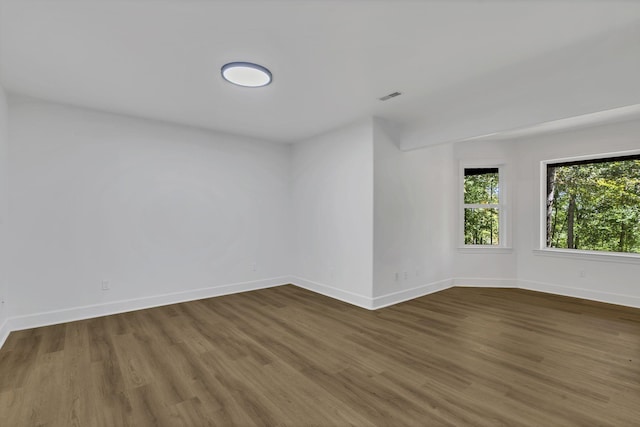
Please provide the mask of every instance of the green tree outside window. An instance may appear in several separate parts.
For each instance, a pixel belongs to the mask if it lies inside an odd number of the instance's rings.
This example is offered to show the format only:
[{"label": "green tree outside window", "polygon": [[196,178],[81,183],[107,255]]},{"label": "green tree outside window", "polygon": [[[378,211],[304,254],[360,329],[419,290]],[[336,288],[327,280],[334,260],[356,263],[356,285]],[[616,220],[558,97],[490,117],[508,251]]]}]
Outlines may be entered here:
[{"label": "green tree outside window", "polygon": [[483,245],[496,246],[500,244],[500,181],[498,168],[464,168],[464,245]]},{"label": "green tree outside window", "polygon": [[550,248],[561,248],[613,252],[640,253],[640,155],[562,163],[547,164],[546,246]]}]

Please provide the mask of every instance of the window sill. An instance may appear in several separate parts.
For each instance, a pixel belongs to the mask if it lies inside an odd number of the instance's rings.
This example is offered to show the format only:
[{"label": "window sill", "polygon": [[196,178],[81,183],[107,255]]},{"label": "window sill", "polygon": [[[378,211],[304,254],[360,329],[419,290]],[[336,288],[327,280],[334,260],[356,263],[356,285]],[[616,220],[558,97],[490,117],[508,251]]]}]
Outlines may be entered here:
[{"label": "window sill", "polygon": [[640,254],[624,253],[619,253],[594,251],[559,249],[546,248],[544,249],[534,249],[533,253],[540,256],[559,257],[592,261],[640,264]]},{"label": "window sill", "polygon": [[476,253],[491,254],[508,254],[513,252],[513,248],[509,247],[504,247],[488,246],[478,245],[476,246],[465,246],[457,248],[458,252],[463,253],[473,253],[478,254]]}]

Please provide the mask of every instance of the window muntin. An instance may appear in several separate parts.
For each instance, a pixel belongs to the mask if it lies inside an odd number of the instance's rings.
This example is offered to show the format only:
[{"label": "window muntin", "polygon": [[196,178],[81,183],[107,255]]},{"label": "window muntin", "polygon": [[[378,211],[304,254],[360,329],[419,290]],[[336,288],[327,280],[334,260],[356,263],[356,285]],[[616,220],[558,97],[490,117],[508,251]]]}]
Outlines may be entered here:
[{"label": "window muntin", "polygon": [[500,169],[496,167],[464,168],[463,181],[463,227],[464,245],[477,246],[501,246],[502,212],[501,202]]},{"label": "window muntin", "polygon": [[546,225],[544,245],[548,248],[626,253],[640,253],[640,154],[632,155],[546,163]]}]

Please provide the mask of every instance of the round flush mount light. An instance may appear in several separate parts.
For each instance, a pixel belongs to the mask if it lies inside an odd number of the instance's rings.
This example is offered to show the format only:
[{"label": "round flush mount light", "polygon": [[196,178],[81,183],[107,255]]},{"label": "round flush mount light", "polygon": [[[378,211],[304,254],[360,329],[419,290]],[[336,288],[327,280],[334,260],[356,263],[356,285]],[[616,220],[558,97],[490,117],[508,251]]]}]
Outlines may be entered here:
[{"label": "round flush mount light", "polygon": [[257,64],[246,62],[232,62],[224,65],[221,69],[222,77],[229,82],[239,86],[248,87],[262,87],[271,83],[272,79],[272,73],[266,68]]}]

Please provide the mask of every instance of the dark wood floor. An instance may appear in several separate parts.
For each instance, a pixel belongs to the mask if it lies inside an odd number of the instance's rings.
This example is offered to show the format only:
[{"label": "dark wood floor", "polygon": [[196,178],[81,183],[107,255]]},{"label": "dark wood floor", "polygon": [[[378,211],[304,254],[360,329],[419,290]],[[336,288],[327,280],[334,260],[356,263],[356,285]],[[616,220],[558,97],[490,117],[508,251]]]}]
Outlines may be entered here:
[{"label": "dark wood floor", "polygon": [[12,333],[0,353],[0,426],[89,426],[320,425],[335,426],[352,425],[559,426],[640,425],[640,310],[520,290],[454,288],[372,313],[292,286],[269,289]]}]

